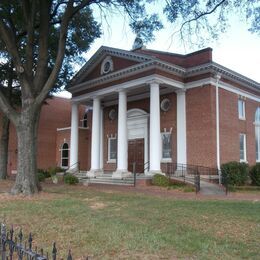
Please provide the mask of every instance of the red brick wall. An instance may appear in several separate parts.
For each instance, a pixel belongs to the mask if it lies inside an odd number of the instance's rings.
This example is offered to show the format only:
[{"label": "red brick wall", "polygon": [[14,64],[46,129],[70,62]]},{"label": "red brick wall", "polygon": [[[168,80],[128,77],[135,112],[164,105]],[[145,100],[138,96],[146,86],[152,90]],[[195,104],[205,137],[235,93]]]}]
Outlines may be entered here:
[{"label": "red brick wall", "polygon": [[[56,136],[57,128],[69,127],[70,125],[71,104],[70,100],[62,98],[54,97],[52,99],[48,99],[45,105],[43,105],[40,118],[38,134],[38,153],[37,158],[38,164],[38,168],[47,168],[56,165]],[[8,173],[11,174],[11,171],[17,169],[17,141],[15,128],[12,124],[10,127],[9,149],[8,152],[9,157],[8,162]]]},{"label": "red brick wall", "polygon": [[[81,129],[80,127],[79,132],[79,152],[78,157],[80,164],[80,170],[89,170],[90,161],[89,160],[89,142],[91,142],[90,136],[90,132],[89,128]],[[68,143],[70,149],[71,149],[70,142],[70,133],[71,135],[70,128],[69,129],[58,131],[56,141],[57,145],[56,154],[56,165],[61,166],[61,152],[60,150],[65,142]]]},{"label": "red brick wall", "polygon": [[246,120],[240,120],[238,114],[238,103],[239,95],[230,92],[226,90],[219,88],[220,120],[220,157],[221,163],[232,161],[239,161],[240,157],[239,156],[239,133],[245,133],[246,135],[247,159],[249,164],[253,165],[256,161],[255,146],[255,126],[254,128],[255,113],[256,109],[259,105],[259,103],[250,99],[246,99],[245,102]]},{"label": "red brick wall", "polygon": [[187,139],[187,163],[194,165],[201,165],[209,167],[216,167],[216,149],[215,106],[215,88],[211,86],[207,86],[203,87],[199,87],[187,90],[186,95],[186,99]]},{"label": "red brick wall", "polygon": [[38,168],[42,168],[45,169],[51,166],[56,166],[56,134],[57,128],[68,127],[70,126],[70,119],[71,109],[70,100],[61,98],[55,98],[47,100],[47,104],[43,105],[41,113],[38,134]]},{"label": "red brick wall", "polygon": [[212,50],[211,48],[207,48],[202,50],[201,50],[185,55],[163,52],[152,50],[146,49],[142,49],[135,51],[137,52],[152,56],[168,62],[171,63],[184,67],[190,67],[195,66],[206,63],[212,61]]}]

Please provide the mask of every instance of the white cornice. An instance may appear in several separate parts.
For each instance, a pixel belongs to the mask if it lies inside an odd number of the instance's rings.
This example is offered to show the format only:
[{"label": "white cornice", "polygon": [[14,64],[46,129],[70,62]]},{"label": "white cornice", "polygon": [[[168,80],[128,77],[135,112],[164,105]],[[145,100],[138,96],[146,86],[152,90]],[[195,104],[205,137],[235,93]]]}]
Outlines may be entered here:
[{"label": "white cornice", "polygon": [[160,69],[167,72],[172,73],[179,76],[183,76],[185,72],[185,69],[181,67],[167,63],[168,62],[161,62],[157,60],[153,60],[151,61],[150,61],[138,64],[119,71],[114,72],[92,80],[70,87],[70,92],[75,93],[85,89],[89,89],[98,85],[103,84],[104,84],[124,78],[127,76],[131,76],[140,73],[153,69]]},{"label": "white cornice", "polygon": [[184,83],[169,79],[160,75],[156,74],[152,75],[140,78],[116,85],[115,85],[88,93],[78,96],[72,98],[72,102],[79,102],[87,100],[92,99],[97,96],[101,96],[100,97],[109,95],[112,93],[118,92],[121,89],[129,89],[136,88],[136,86],[142,86],[146,85],[148,86],[150,81],[154,80],[162,82],[162,84],[166,84],[176,88],[182,88],[184,87]]},{"label": "white cornice", "polygon": [[[218,87],[226,90],[233,93],[244,96],[245,97],[255,101],[260,102],[260,97],[247,91],[242,90],[233,86],[233,85],[223,82],[220,79]],[[202,87],[207,85],[211,85],[216,86],[216,79],[215,79],[211,77],[210,78],[202,79],[203,80],[194,81],[189,83],[185,83],[185,89],[189,89],[198,87]]]},{"label": "white cornice", "polygon": [[[92,57],[74,78],[68,90],[73,93],[76,93],[86,89],[92,89],[93,87],[93,92],[96,86],[109,83],[153,69],[159,69],[168,73],[179,76],[183,78],[189,77],[209,72],[210,73],[215,74],[219,73],[225,78],[235,82],[249,89],[256,91],[260,91],[260,83],[254,81],[215,62],[211,62],[190,68],[185,69],[185,68],[166,62],[154,57],[148,55],[144,55],[139,53],[102,46]],[[81,74],[85,73],[89,70],[93,69],[95,63],[99,62],[99,59],[103,58],[106,55],[111,55],[123,58],[139,61],[140,63],[118,71],[97,78],[92,80],[86,81],[82,83],[77,84],[80,80]],[[171,82],[171,79],[168,80]]]},{"label": "white cornice", "polygon": [[219,64],[214,62],[210,62],[210,63],[205,64],[187,69],[185,75],[187,77],[200,74],[201,73],[206,72],[210,72],[215,73],[213,74],[220,73],[223,77],[223,75],[227,78],[253,90],[260,90],[260,83],[257,82],[245,76],[238,73]]}]

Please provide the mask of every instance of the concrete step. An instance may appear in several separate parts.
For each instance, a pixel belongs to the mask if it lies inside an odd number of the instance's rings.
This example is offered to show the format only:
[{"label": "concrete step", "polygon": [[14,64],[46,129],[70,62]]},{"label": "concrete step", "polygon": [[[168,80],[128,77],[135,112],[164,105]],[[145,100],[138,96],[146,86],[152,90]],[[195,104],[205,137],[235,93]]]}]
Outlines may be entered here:
[{"label": "concrete step", "polygon": [[103,178],[99,176],[100,177],[92,178],[86,178],[82,179],[82,182],[86,184],[88,183],[92,184],[102,184],[119,185],[132,185],[134,184],[134,180],[133,178],[123,179],[112,179],[111,177],[109,178],[107,177]]}]

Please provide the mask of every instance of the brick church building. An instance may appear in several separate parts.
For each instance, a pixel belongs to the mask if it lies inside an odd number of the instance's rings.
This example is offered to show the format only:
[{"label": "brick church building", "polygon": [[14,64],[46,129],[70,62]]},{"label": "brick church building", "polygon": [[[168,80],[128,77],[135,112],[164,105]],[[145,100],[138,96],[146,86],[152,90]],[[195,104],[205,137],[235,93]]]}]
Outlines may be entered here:
[{"label": "brick church building", "polygon": [[[112,172],[114,177],[121,177],[128,175],[134,162],[141,167],[136,171],[151,174],[155,172],[162,172],[166,163],[197,165],[216,168],[220,168],[221,164],[230,161],[236,161],[247,162],[252,165],[260,160],[260,84],[212,61],[212,49],[208,48],[185,55],[163,52],[141,48],[129,51],[107,47],[101,47],[74,77],[71,83],[67,88],[72,94],[72,113],[70,135],[70,166],[71,170],[87,162],[88,176],[94,176],[107,171]],[[89,135],[87,146],[83,148],[81,140],[83,133],[78,129],[79,121],[78,107],[83,104],[94,109],[90,112],[85,114]]]},{"label": "brick church building", "polygon": [[[230,161],[236,161],[247,162],[251,165],[260,162],[260,84],[212,61],[212,49],[208,48],[189,54],[183,55],[140,48],[129,51],[102,46],[75,76],[67,88],[72,94],[72,100],[54,98],[43,106],[39,130],[38,153],[38,168],[47,168],[55,165],[70,169],[71,171],[79,169],[87,172],[89,176],[95,176],[105,172],[113,173],[112,177],[121,178],[132,172],[132,166],[135,161],[137,172],[143,172],[147,175],[157,172],[163,172],[166,164],[187,165],[197,165],[219,169],[221,164]],[[16,163],[14,130],[12,130],[8,170],[15,172]]]}]

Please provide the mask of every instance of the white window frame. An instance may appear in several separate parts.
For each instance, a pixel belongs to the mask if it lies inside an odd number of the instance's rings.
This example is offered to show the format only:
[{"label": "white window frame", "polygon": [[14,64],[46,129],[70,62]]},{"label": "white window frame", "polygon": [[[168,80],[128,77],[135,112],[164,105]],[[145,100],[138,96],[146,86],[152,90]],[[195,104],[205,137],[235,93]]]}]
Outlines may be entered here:
[{"label": "white window frame", "polygon": [[[117,138],[115,137],[109,137],[108,140],[108,159],[107,163],[116,163],[116,159],[112,158],[111,159],[110,148],[111,144],[111,140],[117,140]],[[116,157],[117,155],[117,150],[116,152]]]},{"label": "white window frame", "polygon": [[[255,123],[254,121],[255,127],[255,139],[256,153],[256,162],[260,162],[260,108],[259,106],[256,110],[255,115]],[[257,142],[258,145],[256,145]]]},{"label": "white window frame", "polygon": [[[61,151],[61,156],[60,167],[64,169],[70,168],[69,167],[70,151],[69,144],[66,142],[64,142],[61,146],[60,153]],[[68,157],[63,157],[63,151],[66,150],[68,151]],[[67,159],[68,161],[68,165],[66,166],[63,165],[63,159]],[[63,149],[63,147],[66,143],[68,145],[68,149]]]},{"label": "white window frame", "polygon": [[[170,135],[171,139],[171,143],[172,141],[172,133],[170,132],[162,132],[161,135],[161,149],[162,147],[161,152],[161,162],[163,163],[167,163],[172,162],[172,157],[170,158],[163,158],[163,136],[166,135]],[[172,153],[172,142],[171,144],[171,155]]]},{"label": "white window frame", "polygon": [[[82,123],[82,127],[84,128],[88,128],[88,113],[85,113],[82,120],[81,119]],[[85,122],[87,122],[86,126],[84,126]]]},{"label": "white window frame", "polygon": [[243,139],[243,147],[244,145],[243,150],[243,157],[245,158],[241,159],[240,157],[240,162],[247,162],[247,151],[246,138],[246,134],[242,133],[240,133],[239,138],[239,158],[241,153],[240,146],[240,139],[242,135]]},{"label": "white window frame", "polygon": [[[241,99],[238,99],[238,115],[240,120],[244,120],[246,119],[245,112],[245,100]],[[240,110],[240,105],[242,106]]]}]

